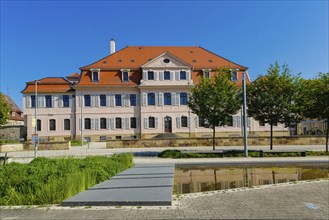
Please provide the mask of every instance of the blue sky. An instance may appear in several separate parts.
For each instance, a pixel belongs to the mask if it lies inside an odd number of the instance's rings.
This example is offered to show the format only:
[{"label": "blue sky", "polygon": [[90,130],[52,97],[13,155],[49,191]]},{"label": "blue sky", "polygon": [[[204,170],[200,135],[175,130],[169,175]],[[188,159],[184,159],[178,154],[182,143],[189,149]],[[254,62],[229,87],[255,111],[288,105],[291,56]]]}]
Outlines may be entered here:
[{"label": "blue sky", "polygon": [[261,74],[265,74],[269,64],[277,61],[281,64],[287,63],[294,74],[301,73],[304,78],[314,78],[317,72],[328,72],[328,38],[328,14],[329,8],[328,1],[170,1],[12,1],[1,0],[1,71],[0,86],[1,92],[10,94],[20,107],[22,107],[22,96],[21,92],[25,87],[25,82],[50,76],[64,77],[74,72],[79,72],[79,68],[109,55],[109,39],[115,38],[117,50],[129,45],[138,45],[157,46],[161,45],[182,46],[201,46],[239,64],[249,67],[248,71],[252,80]]}]

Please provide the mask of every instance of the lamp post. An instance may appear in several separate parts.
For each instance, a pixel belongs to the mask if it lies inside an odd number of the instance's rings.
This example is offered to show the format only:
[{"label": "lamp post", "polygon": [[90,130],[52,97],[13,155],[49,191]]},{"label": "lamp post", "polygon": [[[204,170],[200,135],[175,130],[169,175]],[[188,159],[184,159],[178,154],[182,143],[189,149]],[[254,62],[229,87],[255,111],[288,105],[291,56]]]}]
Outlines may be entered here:
[{"label": "lamp post", "polygon": [[36,138],[34,140],[34,158],[37,158],[37,154],[38,146],[39,139],[37,133],[37,108],[38,104],[37,83],[40,81],[36,80],[35,81],[35,119],[34,117],[35,121],[35,136]]},{"label": "lamp post", "polygon": [[243,92],[243,133],[244,145],[244,149],[245,157],[248,157],[248,150],[247,133],[247,120],[246,103],[246,84],[245,73],[242,73]]}]

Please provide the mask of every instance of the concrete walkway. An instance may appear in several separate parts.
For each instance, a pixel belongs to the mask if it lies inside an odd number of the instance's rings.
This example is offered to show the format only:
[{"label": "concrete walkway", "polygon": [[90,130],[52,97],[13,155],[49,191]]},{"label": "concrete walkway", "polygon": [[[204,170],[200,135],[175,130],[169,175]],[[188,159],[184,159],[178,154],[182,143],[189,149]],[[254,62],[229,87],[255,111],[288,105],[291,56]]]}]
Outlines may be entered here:
[{"label": "concrete walkway", "polygon": [[122,172],[108,180],[94,186],[62,202],[62,206],[119,206],[126,205],[142,206],[146,205],[150,206],[171,205],[172,201],[173,185],[174,172],[175,168],[174,164],[150,164],[146,165],[137,165],[123,172]]}]

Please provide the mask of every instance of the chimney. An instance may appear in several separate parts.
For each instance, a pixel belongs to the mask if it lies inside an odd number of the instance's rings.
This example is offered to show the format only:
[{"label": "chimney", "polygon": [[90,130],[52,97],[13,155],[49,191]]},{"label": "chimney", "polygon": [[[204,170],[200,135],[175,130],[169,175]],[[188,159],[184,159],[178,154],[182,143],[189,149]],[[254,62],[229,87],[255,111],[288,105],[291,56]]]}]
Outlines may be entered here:
[{"label": "chimney", "polygon": [[110,54],[116,53],[115,52],[115,40],[112,38],[110,41]]}]

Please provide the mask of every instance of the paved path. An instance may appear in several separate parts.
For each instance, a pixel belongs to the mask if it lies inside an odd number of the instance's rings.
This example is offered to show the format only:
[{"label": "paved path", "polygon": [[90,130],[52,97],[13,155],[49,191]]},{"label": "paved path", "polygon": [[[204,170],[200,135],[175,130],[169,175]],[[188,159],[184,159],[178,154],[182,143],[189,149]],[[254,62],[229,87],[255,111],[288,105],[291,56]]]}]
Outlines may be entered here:
[{"label": "paved path", "polygon": [[37,208],[17,208],[13,207],[0,209],[0,220],[27,219],[77,219],[81,220],[86,219],[118,219],[122,220],[127,219],[328,219],[329,213],[329,180],[321,180],[323,181],[303,182],[295,184],[280,184],[273,186],[264,186],[255,188],[239,190],[238,189],[223,191],[203,193],[191,194],[187,196],[179,197],[177,202],[172,206],[164,207],[76,207],[72,208],[68,207],[56,207],[56,206]]},{"label": "paved path", "polygon": [[175,168],[174,164],[149,164],[145,165],[137,165],[120,173],[108,180],[98,184],[62,202],[62,205],[67,206],[104,206],[133,205],[138,206],[147,205],[151,206],[160,205],[172,205],[173,181]]}]

